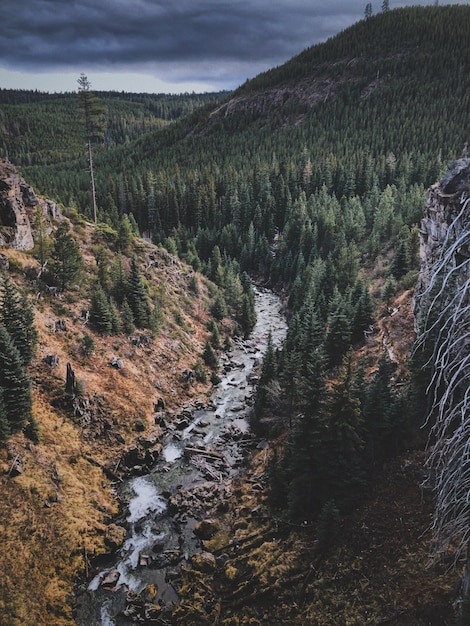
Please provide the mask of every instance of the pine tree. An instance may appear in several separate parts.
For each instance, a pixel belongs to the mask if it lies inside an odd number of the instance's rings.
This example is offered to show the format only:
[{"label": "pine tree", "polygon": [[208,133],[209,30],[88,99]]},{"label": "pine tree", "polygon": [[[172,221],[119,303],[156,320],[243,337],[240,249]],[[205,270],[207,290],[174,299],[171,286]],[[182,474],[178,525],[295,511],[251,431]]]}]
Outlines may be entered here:
[{"label": "pine tree", "polygon": [[135,328],[134,317],[132,310],[129,305],[127,298],[124,297],[121,308],[121,314],[122,324],[123,330],[126,335],[130,335],[134,332]]},{"label": "pine tree", "polygon": [[329,393],[326,408],[326,412],[328,423],[328,481],[337,503],[342,506],[348,506],[352,504],[357,496],[358,490],[364,483],[364,461],[363,457],[364,441],[364,431],[360,401],[355,384],[355,375],[352,364],[352,354],[350,350],[344,357],[337,380]]},{"label": "pine tree", "polygon": [[330,306],[330,314],[328,320],[328,326],[325,341],[325,347],[329,360],[330,366],[338,365],[350,345],[351,339],[351,318],[346,303],[340,294],[337,291]]},{"label": "pine tree", "polygon": [[406,274],[409,268],[408,261],[408,249],[409,231],[406,227],[402,229],[396,241],[393,260],[391,267],[391,274],[397,281]]},{"label": "pine tree", "polygon": [[120,222],[118,230],[118,247],[121,252],[128,252],[131,246],[134,237],[131,223],[127,214],[124,214]]},{"label": "pine tree", "polygon": [[0,386],[3,390],[3,398],[6,415],[12,432],[16,431],[24,427],[30,420],[32,416],[32,399],[31,395],[30,382],[25,372],[20,354],[13,342],[5,327],[0,324]]},{"label": "pine tree", "polygon": [[215,299],[210,309],[212,315],[217,321],[221,321],[227,314],[227,308],[224,297],[220,291],[217,294]]},{"label": "pine tree", "polygon": [[113,263],[111,267],[110,274],[111,282],[110,293],[114,300],[118,305],[122,304],[127,292],[128,286],[128,279],[124,268],[123,257],[120,255]]},{"label": "pine tree", "polygon": [[136,326],[140,328],[148,327],[150,316],[150,308],[148,298],[147,291],[141,276],[138,261],[136,256],[133,256],[131,263],[131,268],[128,281],[127,296],[128,302],[133,314]]},{"label": "pine tree", "polygon": [[68,222],[64,220],[60,224],[55,234],[55,239],[52,254],[53,263],[52,266],[52,272],[56,283],[62,291],[69,287],[78,280],[83,268],[83,262],[78,243],[69,231],[70,229]]},{"label": "pine tree", "polygon": [[218,367],[218,361],[217,356],[209,340],[207,340],[204,347],[203,356],[204,363],[210,368],[215,369]]},{"label": "pine tree", "polygon": [[211,334],[210,340],[211,344],[216,350],[220,348],[221,344],[221,340],[220,333],[218,326],[214,319],[211,319],[208,324],[208,329]]},{"label": "pine tree", "polygon": [[96,283],[93,287],[91,296],[90,309],[90,322],[93,328],[95,328],[101,335],[108,335],[112,333],[113,327],[113,321],[109,303],[103,290],[100,284]]},{"label": "pine tree", "polygon": [[367,387],[363,409],[366,433],[365,437],[367,460],[372,468],[377,467],[387,455],[392,447],[392,441],[391,436],[395,411],[396,400],[390,386],[390,380],[395,367],[384,351],[380,360],[377,373]]},{"label": "pine tree", "polygon": [[4,325],[20,354],[24,364],[29,364],[34,355],[36,350],[38,339],[38,334],[34,324],[34,314],[25,292],[20,292],[10,279],[8,275],[3,275],[2,294],[0,304],[0,322]]},{"label": "pine tree", "polygon": [[105,125],[104,117],[105,109],[100,102],[99,98],[90,91],[91,84],[86,75],[82,73],[77,81],[79,86],[78,93],[78,98],[79,104],[84,113],[84,123],[88,154],[88,159],[92,199],[93,219],[96,224],[97,220],[97,208],[92,148],[92,141],[103,139],[104,135]]}]

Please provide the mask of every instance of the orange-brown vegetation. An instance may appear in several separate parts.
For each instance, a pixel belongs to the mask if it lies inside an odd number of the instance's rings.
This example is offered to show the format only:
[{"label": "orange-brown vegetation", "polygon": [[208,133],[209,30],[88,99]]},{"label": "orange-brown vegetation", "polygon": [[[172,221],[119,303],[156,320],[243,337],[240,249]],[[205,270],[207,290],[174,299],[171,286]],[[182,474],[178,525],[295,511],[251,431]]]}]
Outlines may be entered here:
[{"label": "orange-brown vegetation", "polygon": [[[3,541],[0,556],[0,623],[4,626],[64,626],[73,624],[70,597],[76,577],[86,569],[89,559],[107,549],[107,527],[119,508],[113,487],[103,471],[104,466],[115,467],[124,451],[142,435],[135,426],[157,436],[162,433],[153,416],[155,403],[161,397],[169,414],[188,401],[206,397],[210,387],[194,381],[190,386],[183,380],[182,371],[193,368],[200,359],[207,333],[209,295],[206,281],[200,275],[198,295],[187,289],[191,270],[165,252],[141,241],[134,245],[150,295],[158,299],[161,309],[159,329],[148,344],[135,345],[124,334],[102,338],[85,325],[81,312],[89,307],[90,285],[97,269],[92,252],[93,225],[83,225],[75,229],[86,264],[86,274],[81,284],[59,296],[33,293],[31,279],[37,275],[40,267],[32,256],[10,249],[1,250],[10,259],[10,274],[17,285],[30,290],[39,337],[37,356],[27,370],[33,385],[34,415],[40,426],[42,440],[35,445],[21,434],[14,435],[0,450],[0,533]],[[65,393],[66,363],[73,367],[80,392],[79,402],[88,409],[83,417],[76,413]],[[86,331],[94,336],[96,349],[92,355],[84,356],[81,341]],[[10,471],[15,458],[21,459],[23,472],[15,477]],[[58,356],[58,366],[53,368],[42,360],[52,354]],[[124,367],[118,370],[109,365],[114,357],[121,359]]]}]

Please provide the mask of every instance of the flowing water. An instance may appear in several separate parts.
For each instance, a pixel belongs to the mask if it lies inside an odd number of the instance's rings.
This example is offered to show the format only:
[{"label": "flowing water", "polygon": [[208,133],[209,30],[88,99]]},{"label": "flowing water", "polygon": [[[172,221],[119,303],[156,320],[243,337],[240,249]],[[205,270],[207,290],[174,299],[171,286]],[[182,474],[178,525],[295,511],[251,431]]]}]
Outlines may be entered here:
[{"label": "flowing water", "polygon": [[[223,479],[235,475],[243,461],[243,451],[241,442],[249,433],[248,415],[251,409],[255,383],[254,371],[261,362],[270,332],[275,346],[280,345],[286,334],[287,326],[282,312],[280,299],[268,290],[255,289],[257,322],[248,339],[236,339],[230,351],[221,357],[221,381],[214,389],[208,408],[194,410],[176,427],[171,428],[164,442],[162,459],[149,474],[129,479],[123,487],[120,496],[127,503],[127,537],[114,562],[94,576],[86,590],[77,597],[75,619],[78,626],[126,626],[136,623],[135,597],[142,601],[141,622],[158,623],[145,613],[145,606],[157,605],[170,609],[179,602],[176,589],[179,565],[200,549],[200,543],[193,532],[197,517],[196,511],[190,509],[183,514],[170,508],[170,497],[200,488],[199,501],[194,504],[195,508],[207,497],[217,496],[217,490],[223,488]],[[210,462],[197,455],[189,458],[185,451],[205,451]]]}]

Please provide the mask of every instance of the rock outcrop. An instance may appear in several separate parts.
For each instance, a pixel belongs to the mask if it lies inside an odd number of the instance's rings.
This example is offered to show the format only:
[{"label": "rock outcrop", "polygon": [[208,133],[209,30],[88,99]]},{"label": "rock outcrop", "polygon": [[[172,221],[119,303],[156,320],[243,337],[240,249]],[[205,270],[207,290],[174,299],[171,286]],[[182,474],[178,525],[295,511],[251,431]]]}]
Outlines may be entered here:
[{"label": "rock outcrop", "polygon": [[61,220],[61,213],[59,207],[52,201],[39,198],[32,189],[19,174],[14,165],[5,160],[0,160],[0,247],[7,245],[18,250],[31,250],[34,246],[34,236],[32,227],[38,207],[42,211],[46,233],[51,234],[53,220]]},{"label": "rock outcrop", "polygon": [[458,286],[464,284],[469,277],[470,264],[463,262],[470,257],[470,237],[465,236],[470,230],[470,158],[463,158],[454,162],[440,182],[430,188],[427,195],[424,213],[420,229],[420,252],[421,264],[419,277],[415,293],[415,303],[414,310],[415,316],[419,317],[421,297],[429,285],[437,263],[442,257],[445,250],[450,250],[454,246],[451,258],[447,259],[447,267],[451,266],[460,270],[455,273]]}]

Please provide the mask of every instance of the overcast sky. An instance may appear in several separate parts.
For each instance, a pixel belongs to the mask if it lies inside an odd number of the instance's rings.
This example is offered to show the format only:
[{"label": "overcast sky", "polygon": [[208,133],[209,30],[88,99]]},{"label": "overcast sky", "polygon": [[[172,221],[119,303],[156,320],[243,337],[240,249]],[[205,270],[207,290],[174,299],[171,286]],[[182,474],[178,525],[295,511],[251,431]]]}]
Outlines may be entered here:
[{"label": "overcast sky", "polygon": [[[86,74],[94,91],[107,90],[159,93],[201,92],[235,88],[262,71],[283,63],[309,46],[323,41],[364,17],[365,0],[1,0],[0,39],[0,87],[59,92],[77,90],[77,80],[81,72]],[[408,1],[388,0],[391,9],[414,4],[433,5],[436,0]],[[381,12],[382,0],[372,0],[373,13]],[[444,2],[438,4],[469,4],[469,2]]]}]

